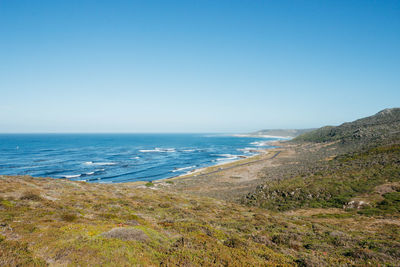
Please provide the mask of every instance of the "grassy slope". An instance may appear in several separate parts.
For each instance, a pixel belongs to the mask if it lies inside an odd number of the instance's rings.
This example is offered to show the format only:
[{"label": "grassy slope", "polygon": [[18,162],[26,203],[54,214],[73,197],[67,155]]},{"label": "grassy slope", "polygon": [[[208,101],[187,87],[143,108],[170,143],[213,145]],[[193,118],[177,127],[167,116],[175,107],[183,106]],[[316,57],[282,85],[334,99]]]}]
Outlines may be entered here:
[{"label": "grassy slope", "polygon": [[[302,210],[292,214],[272,212],[211,199],[160,192],[150,188],[138,189],[125,185],[112,185],[90,184],[63,180],[0,176],[0,265],[56,265],[60,264],[83,265],[163,265],[172,266],[181,265],[208,266],[212,265],[249,266],[262,266],[266,264],[299,265],[324,265],[376,263],[395,264],[399,257],[399,226],[391,220],[373,218],[336,209]],[[120,231],[110,239],[106,233],[115,228]]]},{"label": "grassy slope", "polygon": [[[150,189],[135,189],[122,185],[97,185],[49,179],[35,179],[28,177],[0,177],[2,195],[0,216],[2,235],[0,261],[1,266],[20,263],[40,264],[49,263],[55,264],[92,265],[99,264],[124,266],[133,264],[148,265],[179,265],[191,263],[197,265],[225,265],[229,262],[234,262],[238,265],[248,264],[257,265],[268,263],[290,263],[294,260],[268,248],[264,245],[248,239],[251,232],[259,225],[268,224],[267,216],[233,204],[221,203],[213,199],[188,197],[164,193]],[[108,238],[103,234],[114,228],[126,229],[112,238]],[[16,253],[17,249],[25,253]],[[132,229],[139,230],[132,233]]]}]

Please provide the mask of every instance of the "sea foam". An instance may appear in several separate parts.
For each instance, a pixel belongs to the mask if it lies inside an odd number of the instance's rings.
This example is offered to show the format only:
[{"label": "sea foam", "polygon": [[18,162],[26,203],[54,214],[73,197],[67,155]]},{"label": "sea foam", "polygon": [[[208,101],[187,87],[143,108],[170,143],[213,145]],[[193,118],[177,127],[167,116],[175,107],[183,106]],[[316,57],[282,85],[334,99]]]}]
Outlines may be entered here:
[{"label": "sea foam", "polygon": [[107,166],[116,165],[116,163],[112,162],[97,162],[90,161],[83,163],[86,165],[92,165]]},{"label": "sea foam", "polygon": [[174,148],[156,148],[154,149],[144,149],[138,150],[143,153],[165,152],[176,152],[176,149]]},{"label": "sea foam", "polygon": [[192,166],[185,167],[179,168],[175,168],[177,169],[172,170],[172,172],[177,172],[190,169],[197,167],[194,165]]},{"label": "sea foam", "polygon": [[64,175],[63,178],[67,178],[68,179],[81,177],[81,174],[76,174],[78,175]]}]

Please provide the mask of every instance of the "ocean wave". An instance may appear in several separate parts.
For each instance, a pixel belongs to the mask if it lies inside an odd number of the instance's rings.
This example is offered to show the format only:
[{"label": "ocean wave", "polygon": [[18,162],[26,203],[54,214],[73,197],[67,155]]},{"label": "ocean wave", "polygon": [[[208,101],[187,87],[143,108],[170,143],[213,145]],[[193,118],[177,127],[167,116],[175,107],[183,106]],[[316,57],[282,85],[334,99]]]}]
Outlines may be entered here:
[{"label": "ocean wave", "polygon": [[241,155],[226,154],[216,154],[216,156],[228,158],[237,158]]},{"label": "ocean wave", "polygon": [[240,151],[246,153],[258,153],[259,151],[255,148],[244,148],[240,149],[237,149],[237,151]]},{"label": "ocean wave", "polygon": [[40,175],[47,177],[45,176],[51,175],[58,174],[68,171],[72,171],[70,170],[64,170],[61,169],[57,170],[52,170],[46,171]]},{"label": "ocean wave", "polygon": [[215,155],[223,158],[218,158],[214,160],[213,161],[213,162],[217,161],[221,161],[222,163],[230,161],[236,160],[243,157],[246,157],[242,155],[226,154],[216,154],[218,155]]},{"label": "ocean wave", "polygon": [[177,169],[172,170],[172,172],[177,172],[189,169],[195,168],[197,166],[194,165],[192,166],[185,167],[179,168],[175,168]]},{"label": "ocean wave", "polygon": [[110,162],[97,162],[90,161],[83,163],[86,165],[93,165],[108,166],[115,165],[118,163]]},{"label": "ocean wave", "polygon": [[71,179],[72,178],[77,178],[83,176],[80,174],[76,174],[78,175],[64,175],[63,178]]},{"label": "ocean wave", "polygon": [[257,141],[250,143],[251,144],[255,146],[268,146],[271,141]]},{"label": "ocean wave", "polygon": [[66,178],[69,179],[83,177],[90,176],[96,174],[96,173],[104,171],[104,169],[99,169],[101,170],[97,170],[84,173],[80,174],[67,175],[63,175],[62,178]]},{"label": "ocean wave", "polygon": [[158,169],[160,167],[158,166],[155,166],[144,169],[130,172],[128,172],[122,173],[109,176],[99,178],[95,178],[89,179],[86,181],[103,180],[111,179],[123,176],[134,175],[144,172],[154,169]]},{"label": "ocean wave", "polygon": [[240,158],[237,156],[233,157],[229,157],[219,158],[215,160],[217,161],[227,161],[234,160]]},{"label": "ocean wave", "polygon": [[174,148],[154,148],[156,149],[151,149],[149,150],[145,149],[139,150],[140,152],[144,153],[165,152],[176,152],[176,149]]}]

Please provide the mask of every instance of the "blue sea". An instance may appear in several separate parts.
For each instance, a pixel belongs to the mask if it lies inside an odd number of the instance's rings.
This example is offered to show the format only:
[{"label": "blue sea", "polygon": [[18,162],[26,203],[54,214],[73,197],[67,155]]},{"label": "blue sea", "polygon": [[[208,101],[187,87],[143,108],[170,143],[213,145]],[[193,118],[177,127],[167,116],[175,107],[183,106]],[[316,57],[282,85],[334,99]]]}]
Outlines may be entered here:
[{"label": "blue sea", "polygon": [[226,135],[210,134],[0,134],[0,175],[30,175],[36,177],[47,177],[103,183],[116,183],[138,181],[150,181],[173,177],[192,172],[196,169],[228,162],[256,154],[255,150],[269,148],[267,142],[277,139],[271,138],[239,137]]}]

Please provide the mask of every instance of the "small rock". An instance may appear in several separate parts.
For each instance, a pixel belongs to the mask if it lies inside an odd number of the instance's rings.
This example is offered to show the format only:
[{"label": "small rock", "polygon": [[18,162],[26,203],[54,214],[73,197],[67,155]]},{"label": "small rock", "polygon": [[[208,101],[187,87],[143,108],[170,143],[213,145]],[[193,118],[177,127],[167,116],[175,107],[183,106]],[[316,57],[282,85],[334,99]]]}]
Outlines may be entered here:
[{"label": "small rock", "polygon": [[344,236],[344,233],[340,231],[331,231],[329,235],[333,237],[337,237]]},{"label": "small rock", "polygon": [[139,222],[138,222],[135,220],[129,220],[124,223],[127,225],[135,226],[140,225]]},{"label": "small rock", "polygon": [[369,206],[369,202],[368,204],[367,202],[360,200],[361,201],[353,200],[347,203],[347,204],[342,207],[345,209],[359,209],[366,206]]}]

